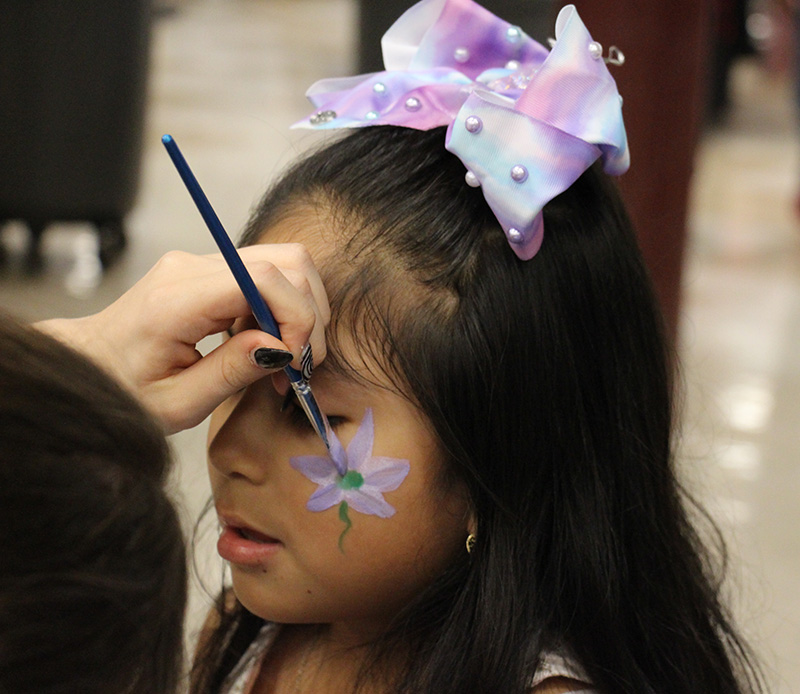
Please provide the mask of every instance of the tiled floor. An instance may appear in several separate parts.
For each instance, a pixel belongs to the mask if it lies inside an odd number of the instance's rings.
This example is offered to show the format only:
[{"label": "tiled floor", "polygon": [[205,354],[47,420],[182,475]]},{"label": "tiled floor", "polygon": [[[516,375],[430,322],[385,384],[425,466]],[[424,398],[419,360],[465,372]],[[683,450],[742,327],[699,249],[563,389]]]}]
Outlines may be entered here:
[{"label": "tiled floor", "polygon": [[[800,150],[786,83],[767,76],[756,63],[739,64],[734,76],[734,107],[727,125],[707,134],[699,151],[686,275],[681,354],[686,397],[681,460],[693,489],[711,508],[730,540],[730,593],[740,621],[763,658],[774,693],[800,691],[800,392],[800,227],[791,207],[800,181]],[[130,245],[123,259],[102,278],[93,262],[91,233],[79,224],[54,227],[45,238],[46,267],[38,278],[24,275],[17,256],[25,238],[20,227],[5,228],[1,238],[11,254],[11,263],[0,271],[0,305],[30,318],[87,314],[107,304],[134,282],[168,249],[208,252],[214,248],[161,146],[160,135],[168,131],[176,137],[230,232],[238,230],[267,181],[309,138],[287,127],[307,111],[303,91],[315,78],[351,73],[355,10],[352,0],[198,0],[182,2],[180,11],[159,21],[155,30],[145,153],[139,201],[129,220]],[[180,468],[174,484],[190,528],[208,493],[204,467],[204,427],[172,437]],[[212,580],[217,570],[208,536],[197,557],[202,574]],[[204,591],[194,585],[189,628],[193,632],[205,607]]]},{"label": "tiled floor", "polygon": [[728,534],[731,564],[729,589],[742,626],[762,655],[774,692],[800,692],[800,465],[800,224],[794,213],[794,198],[800,188],[800,151],[789,86],[752,61],[738,65],[733,80],[734,107],[725,126],[708,133],[699,149],[691,221],[691,238],[684,288],[681,355],[686,393],[682,459],[698,492]]}]

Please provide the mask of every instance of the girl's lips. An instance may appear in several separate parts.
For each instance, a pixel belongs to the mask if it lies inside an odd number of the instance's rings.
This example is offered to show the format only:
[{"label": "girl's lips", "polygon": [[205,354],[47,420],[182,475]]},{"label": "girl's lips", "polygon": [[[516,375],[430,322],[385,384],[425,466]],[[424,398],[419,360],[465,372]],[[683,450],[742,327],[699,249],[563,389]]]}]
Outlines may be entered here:
[{"label": "girl's lips", "polygon": [[280,541],[245,526],[238,526],[225,523],[217,544],[218,553],[224,559],[234,564],[249,566],[262,565],[273,557],[283,545]]}]

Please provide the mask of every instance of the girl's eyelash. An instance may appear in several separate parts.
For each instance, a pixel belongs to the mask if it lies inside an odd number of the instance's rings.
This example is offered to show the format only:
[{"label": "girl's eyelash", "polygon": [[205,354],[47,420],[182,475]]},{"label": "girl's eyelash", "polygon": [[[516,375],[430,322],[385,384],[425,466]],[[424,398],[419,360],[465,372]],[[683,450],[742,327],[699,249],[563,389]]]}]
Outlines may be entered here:
[{"label": "girl's eyelash", "polygon": [[[299,428],[314,431],[304,411],[298,402],[294,391],[290,388],[281,407],[281,411],[289,410],[288,414],[293,425]],[[335,429],[345,422],[345,418],[337,416],[327,416],[331,428]]]}]

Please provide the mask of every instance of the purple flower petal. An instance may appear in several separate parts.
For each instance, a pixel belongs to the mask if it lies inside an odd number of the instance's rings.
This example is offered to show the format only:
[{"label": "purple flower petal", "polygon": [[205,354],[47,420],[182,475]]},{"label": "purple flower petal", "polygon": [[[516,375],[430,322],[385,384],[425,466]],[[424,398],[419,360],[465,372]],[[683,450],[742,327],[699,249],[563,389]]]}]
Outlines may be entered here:
[{"label": "purple flower petal", "polygon": [[374,427],[372,409],[368,407],[356,433],[347,447],[347,452],[348,468],[351,470],[361,471],[361,467],[371,458],[374,438]]},{"label": "purple flower petal", "polygon": [[360,471],[364,478],[365,486],[373,487],[383,492],[396,490],[410,472],[410,464],[406,460],[383,457],[372,457]]},{"label": "purple flower petal", "polygon": [[309,499],[306,506],[308,510],[316,512],[322,511],[332,507],[338,504],[343,500],[345,495],[344,491],[335,484],[331,484],[326,486],[322,486],[315,491]]},{"label": "purple flower petal", "polygon": [[380,492],[367,487],[363,487],[357,490],[351,490],[345,493],[345,497],[350,507],[356,511],[364,514],[373,515],[383,518],[387,518],[395,514],[395,509],[389,504],[384,499]]},{"label": "purple flower petal", "polygon": [[409,473],[410,465],[408,460],[372,456],[374,429],[372,410],[368,407],[356,432],[345,453],[336,435],[331,432],[331,449],[329,457],[317,456],[298,456],[290,458],[290,465],[319,486],[306,503],[308,510],[320,512],[346,501],[351,508],[358,512],[385,518],[394,515],[396,509],[383,499],[382,492],[396,490]]},{"label": "purple flower petal", "polygon": [[348,459],[347,454],[338,438],[332,429],[328,428],[328,433],[330,450],[329,455],[331,461],[334,465],[339,475],[344,476],[348,469]]},{"label": "purple flower petal", "polygon": [[337,469],[331,459],[327,457],[317,456],[299,456],[290,458],[290,466],[300,472],[313,482],[320,485],[334,482],[337,474]]}]

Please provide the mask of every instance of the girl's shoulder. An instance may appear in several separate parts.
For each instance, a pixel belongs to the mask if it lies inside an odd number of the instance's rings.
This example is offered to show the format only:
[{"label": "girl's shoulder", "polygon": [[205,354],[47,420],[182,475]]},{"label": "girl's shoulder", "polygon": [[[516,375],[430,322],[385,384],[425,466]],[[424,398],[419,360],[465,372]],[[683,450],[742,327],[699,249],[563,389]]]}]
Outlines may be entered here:
[{"label": "girl's shoulder", "polygon": [[261,629],[243,656],[225,680],[222,689],[222,694],[250,694],[259,674],[264,657],[274,642],[280,626],[273,623],[267,623]]},{"label": "girl's shoulder", "polygon": [[[545,653],[539,668],[531,680],[531,694],[596,694],[582,668],[570,657],[554,653]],[[277,624],[267,623],[261,629],[225,682],[222,690],[223,694],[250,694],[257,678],[265,656],[273,644],[280,628]]]},{"label": "girl's shoulder", "polygon": [[590,680],[578,663],[572,658],[566,655],[555,652],[544,652],[541,662],[531,681],[531,694],[597,694],[589,683]]},{"label": "girl's shoulder", "polygon": [[530,694],[597,694],[597,692],[588,685],[584,683],[570,678],[562,677],[549,678],[530,690]]}]

